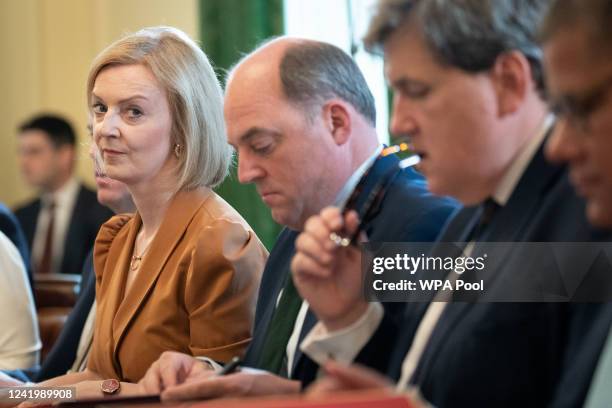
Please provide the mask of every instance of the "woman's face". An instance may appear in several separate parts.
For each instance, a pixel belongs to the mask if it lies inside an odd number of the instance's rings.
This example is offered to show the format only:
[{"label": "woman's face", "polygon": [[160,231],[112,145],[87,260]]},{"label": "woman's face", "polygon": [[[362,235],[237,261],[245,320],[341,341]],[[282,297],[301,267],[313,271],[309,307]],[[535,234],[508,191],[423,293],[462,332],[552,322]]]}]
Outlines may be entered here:
[{"label": "woman's face", "polygon": [[95,81],[90,102],[93,118],[93,131],[94,139],[100,150],[107,176],[120,181],[131,187],[156,182],[166,177],[174,177],[174,170],[176,166],[176,156],[172,154],[171,137],[172,118],[166,96],[150,69],[140,64],[130,65],[111,66],[103,69],[98,75]]}]

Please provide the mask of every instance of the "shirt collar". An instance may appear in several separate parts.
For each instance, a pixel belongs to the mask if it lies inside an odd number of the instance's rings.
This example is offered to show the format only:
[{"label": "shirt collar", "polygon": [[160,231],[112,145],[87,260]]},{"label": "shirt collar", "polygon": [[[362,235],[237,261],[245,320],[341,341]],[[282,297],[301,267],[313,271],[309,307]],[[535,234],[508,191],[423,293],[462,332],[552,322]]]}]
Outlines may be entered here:
[{"label": "shirt collar", "polygon": [[52,193],[45,194],[42,199],[43,203],[47,206],[52,200],[56,207],[61,207],[69,203],[72,198],[76,195],[79,185],[78,181],[72,176],[64,185],[54,192]]},{"label": "shirt collar", "polygon": [[379,145],[376,149],[355,171],[349,178],[340,191],[336,197],[333,205],[338,207],[343,208],[351,194],[357,185],[359,181],[368,169],[372,166],[376,159],[380,154],[384,146]]},{"label": "shirt collar", "polygon": [[521,150],[513,161],[492,195],[493,200],[502,207],[506,204],[536,152],[543,142],[548,132],[554,123],[555,118],[554,114],[550,114],[544,119],[535,136],[531,138]]}]

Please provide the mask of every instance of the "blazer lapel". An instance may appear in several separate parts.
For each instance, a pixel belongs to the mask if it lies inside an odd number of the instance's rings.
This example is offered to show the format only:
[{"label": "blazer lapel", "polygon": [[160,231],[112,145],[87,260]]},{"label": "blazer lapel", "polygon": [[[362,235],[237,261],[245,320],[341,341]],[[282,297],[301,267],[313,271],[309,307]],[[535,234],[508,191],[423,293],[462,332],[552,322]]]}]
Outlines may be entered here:
[{"label": "blazer lapel", "polygon": [[15,215],[17,216],[19,223],[25,235],[30,253],[33,246],[34,237],[37,225],[39,213],[41,209],[41,199],[37,199],[31,204],[16,211],[15,210]]},{"label": "blazer lapel", "polygon": [[483,235],[482,241],[501,242],[513,242],[525,239],[519,235],[529,227],[528,223],[539,209],[543,199],[554,182],[564,170],[563,166],[553,165],[547,162],[544,156],[544,142],[528,166],[507,203],[492,220],[489,228]]},{"label": "blazer lapel", "polygon": [[[447,256],[456,257],[461,255],[461,253],[465,248],[461,246],[451,248],[448,243],[465,243],[473,229],[474,229],[479,221],[482,210],[481,206],[463,207],[449,223],[439,239],[440,244],[433,247],[431,254],[433,256]],[[461,313],[449,313],[449,309],[456,308],[460,308],[462,312],[465,307],[469,307],[469,303],[449,303],[446,307],[436,325],[414,373],[412,377],[412,382],[418,383],[419,378],[429,359],[433,358],[436,349],[442,345],[444,340],[443,336],[449,335],[448,332],[452,326],[458,322],[462,315]],[[412,325],[412,334],[410,337],[412,342],[420,324],[431,303],[432,302],[421,302],[409,305],[410,310],[406,309],[408,322],[415,318],[420,322],[416,325]],[[446,279],[446,276],[437,276],[438,279]],[[401,369],[401,364],[396,368]],[[399,377],[399,372],[395,374]]]},{"label": "blazer lapel", "polygon": [[[544,157],[543,144],[537,152],[510,198],[505,206],[501,208],[493,219],[488,229],[483,233],[481,242],[520,242],[530,239],[525,235],[530,226],[530,221],[534,218],[541,207],[550,187],[563,171],[563,167],[549,164]],[[512,255],[508,250],[503,253],[488,257],[488,270],[493,271],[493,278],[488,281],[489,286],[500,276],[499,272],[506,263],[507,259]],[[479,256],[484,252],[489,252],[485,245],[476,243],[472,256]]]},{"label": "blazer lapel", "polygon": [[[481,212],[480,206],[473,206],[469,207],[463,207],[452,216],[443,229],[436,243],[442,243],[440,247],[444,248],[443,243],[456,243],[465,242],[471,232],[478,222]],[[440,248],[437,244],[432,247],[432,253],[440,252]]]},{"label": "blazer lapel", "polygon": [[309,308],[304,320],[295,352],[289,378],[294,378],[294,374],[298,365],[298,364],[303,357],[303,353],[301,350],[300,346],[302,342],[306,336],[312,329],[314,327],[318,320],[313,312]]},{"label": "blazer lapel", "polygon": [[62,271],[67,272],[74,269],[73,263],[79,252],[78,247],[87,239],[83,235],[83,220],[89,219],[90,215],[86,212],[90,210],[85,197],[86,192],[83,185],[80,185],[76,196],[67,228],[65,238],[65,244],[67,248],[69,246],[73,249],[70,251],[64,250],[61,261],[61,265]]},{"label": "blazer lapel", "polygon": [[209,190],[197,190],[177,193],[165,213],[172,214],[172,217],[165,216],[163,221],[150,247],[147,252],[128,292],[124,294],[126,279],[136,235],[142,222],[138,213],[135,217],[133,227],[130,232],[128,243],[125,247],[118,265],[122,275],[122,279],[115,280],[118,291],[116,296],[120,296],[117,310],[112,327],[113,336],[115,340],[113,354],[116,360],[118,349],[131,321],[136,318],[145,303],[149,293],[153,290],[158,277],[184,234],[188,225],[209,194]]},{"label": "blazer lapel", "polygon": [[256,323],[253,332],[253,337],[245,358],[245,362],[259,368],[261,354],[267,334],[269,325],[273,317],[279,295],[290,275],[290,264],[295,252],[294,242],[300,232],[285,229],[279,237],[266,263],[264,274],[264,279],[268,279],[271,284],[262,292],[264,285],[263,281],[259,296],[262,299],[266,299],[265,303],[258,303],[258,308],[262,305],[261,317]]},{"label": "blazer lapel", "polygon": [[[544,142],[528,166],[506,205],[497,212],[488,227],[483,233],[481,242],[519,242],[525,239],[524,233],[529,227],[529,222],[540,207],[542,200],[550,187],[562,171],[562,167],[552,165],[546,162],[543,151]],[[447,305],[434,330],[412,380],[419,383],[419,376],[426,372],[425,368],[433,363],[441,346],[452,334],[453,329],[467,314],[474,302],[455,302]],[[503,261],[511,254],[507,253],[500,256],[496,256],[489,260],[489,271],[497,279],[505,263]],[[473,227],[478,220],[477,212],[474,212],[473,219],[467,222]],[[472,255],[477,257],[481,250],[477,242]],[[464,240],[472,229],[466,228],[460,234]],[[445,241],[452,242],[452,236],[445,237]],[[489,284],[496,280],[492,279]]]}]

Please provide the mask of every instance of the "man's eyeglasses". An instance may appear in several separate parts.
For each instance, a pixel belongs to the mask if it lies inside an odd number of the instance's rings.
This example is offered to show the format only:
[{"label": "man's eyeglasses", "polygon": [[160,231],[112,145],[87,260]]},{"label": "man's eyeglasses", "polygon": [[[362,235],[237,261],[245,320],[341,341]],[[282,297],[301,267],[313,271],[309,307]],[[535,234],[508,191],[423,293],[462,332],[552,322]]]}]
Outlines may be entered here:
[{"label": "man's eyeglasses", "polygon": [[334,232],[330,233],[330,239],[340,246],[346,247],[352,244],[355,244],[365,222],[367,222],[380,204],[388,189],[392,185],[393,179],[397,176],[401,169],[417,165],[420,161],[420,156],[413,154],[401,160],[391,156],[397,153],[411,151],[410,146],[406,143],[399,144],[384,148],[369,169],[365,172],[342,208],[343,214],[352,209],[356,211],[360,220],[360,224],[357,230],[350,237],[341,235]]},{"label": "man's eyeglasses", "polygon": [[583,132],[588,131],[590,119],[605,103],[609,92],[612,87],[612,76],[608,77],[587,91],[581,93],[570,95],[565,95],[556,100],[551,101],[551,107],[554,113],[558,116],[565,119],[575,128]]}]

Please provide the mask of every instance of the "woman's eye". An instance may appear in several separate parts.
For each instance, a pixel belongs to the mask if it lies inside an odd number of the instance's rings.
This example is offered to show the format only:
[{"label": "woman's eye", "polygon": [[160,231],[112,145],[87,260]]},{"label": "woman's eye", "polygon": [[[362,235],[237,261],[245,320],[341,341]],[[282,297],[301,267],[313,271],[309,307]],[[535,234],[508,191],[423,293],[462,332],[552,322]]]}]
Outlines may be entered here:
[{"label": "woman's eye", "polygon": [[133,118],[139,118],[144,113],[138,108],[130,108],[127,110],[128,116],[128,117]]},{"label": "woman's eye", "polygon": [[106,112],[107,110],[106,106],[100,103],[94,103],[92,107],[92,111],[96,114],[101,114]]}]

